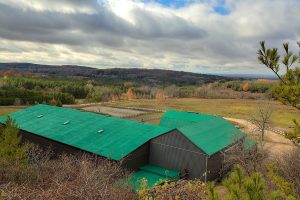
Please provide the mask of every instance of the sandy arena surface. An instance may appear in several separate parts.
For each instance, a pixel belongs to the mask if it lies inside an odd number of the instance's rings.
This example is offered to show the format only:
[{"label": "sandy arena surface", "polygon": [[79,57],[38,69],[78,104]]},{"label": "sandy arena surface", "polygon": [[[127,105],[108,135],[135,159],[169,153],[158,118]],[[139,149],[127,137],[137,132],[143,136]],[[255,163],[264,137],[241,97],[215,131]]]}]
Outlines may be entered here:
[{"label": "sandy arena surface", "polygon": [[101,106],[90,106],[88,107],[83,107],[82,109],[87,111],[94,112],[98,113],[105,114],[117,117],[123,117],[121,118],[128,117],[144,114],[148,112],[144,111],[129,109],[117,108]]}]

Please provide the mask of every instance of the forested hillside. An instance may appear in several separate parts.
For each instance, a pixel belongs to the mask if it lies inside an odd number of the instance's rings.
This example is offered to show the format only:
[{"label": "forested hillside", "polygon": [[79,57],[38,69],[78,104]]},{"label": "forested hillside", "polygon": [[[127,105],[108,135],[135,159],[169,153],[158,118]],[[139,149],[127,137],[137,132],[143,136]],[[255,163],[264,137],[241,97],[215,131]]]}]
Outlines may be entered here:
[{"label": "forested hillside", "polygon": [[91,78],[100,82],[104,84],[119,84],[127,81],[131,81],[137,84],[142,85],[149,85],[153,86],[156,85],[165,86],[173,84],[179,86],[194,85],[206,83],[211,83],[217,81],[226,81],[231,79],[225,77],[213,75],[201,74],[187,72],[156,69],[123,68],[103,69],[98,69],[89,67],[77,66],[63,65],[65,66],[45,65],[34,64],[28,63],[0,63],[0,70],[13,70],[20,73],[29,73],[38,74],[51,77],[72,77]]},{"label": "forested hillside", "polygon": [[195,97],[198,98],[244,98],[259,99],[267,97],[272,97],[272,87],[277,82],[235,79],[235,80],[219,76],[165,70],[151,69],[99,69],[77,66],[55,66],[28,64],[0,64],[0,105],[18,105],[44,103],[53,105],[72,104],[79,102],[104,102],[113,100],[144,99],[179,98]]}]

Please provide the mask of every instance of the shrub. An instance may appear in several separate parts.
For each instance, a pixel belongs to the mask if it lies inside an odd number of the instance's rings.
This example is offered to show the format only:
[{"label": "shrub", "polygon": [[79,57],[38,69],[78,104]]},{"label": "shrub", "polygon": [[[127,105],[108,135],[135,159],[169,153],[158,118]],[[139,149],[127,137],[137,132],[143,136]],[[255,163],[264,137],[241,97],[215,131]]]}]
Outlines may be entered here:
[{"label": "shrub", "polygon": [[[33,176],[24,177],[21,181],[9,180],[0,184],[0,190],[4,198],[11,199],[93,199],[137,199],[136,193],[131,189],[120,187],[116,184],[116,181],[122,178],[126,179],[126,173],[118,163],[104,159],[98,159],[92,156],[84,154],[78,155],[62,155],[55,159],[44,159],[48,156],[43,154],[41,150],[37,156],[33,151],[31,161],[26,172],[31,171]],[[19,166],[11,166],[10,170],[6,168],[3,170],[9,171],[14,178],[20,174],[15,172]]]},{"label": "shrub", "polygon": [[5,123],[6,125],[0,129],[0,147],[1,145],[0,152],[0,159],[8,161],[20,163],[22,164],[27,163],[27,152],[28,148],[27,145],[21,145],[21,138],[19,134],[19,130],[17,125],[15,121],[9,117],[8,116]]},{"label": "shrub", "polygon": [[[280,199],[286,199],[295,200],[299,197],[295,194],[293,184],[289,182],[283,177],[278,173],[278,168],[275,167],[275,165],[268,165],[268,171],[266,175],[260,172],[254,172],[249,175],[246,174],[243,168],[239,165],[235,165],[234,170],[229,174],[228,178],[225,179],[222,184],[227,188],[228,194],[226,199],[230,200],[249,199],[257,200]],[[210,194],[215,192],[212,187],[209,191],[209,197]]]},{"label": "shrub", "polygon": [[277,161],[278,168],[282,170],[278,170],[277,168],[276,172],[283,176],[286,180],[293,184],[295,188],[295,192],[300,196],[300,148],[295,148],[292,152],[286,153],[286,155]]},{"label": "shrub", "polygon": [[291,132],[287,134],[286,135],[287,138],[295,142],[296,143],[300,143],[300,126],[299,122],[298,122],[294,119],[293,121],[295,125],[294,124],[293,132]]},{"label": "shrub", "polygon": [[139,194],[139,198],[144,200],[155,199],[159,200],[170,199],[187,199],[191,200],[196,199],[194,200],[206,199],[207,195],[206,186],[202,181],[195,179],[197,180],[181,180],[173,182],[173,181],[167,182],[169,181],[167,181],[163,183],[152,187],[153,188],[148,188],[147,183],[148,182],[144,179],[142,182],[141,187],[138,193]]},{"label": "shrub", "polygon": [[250,91],[249,90],[249,84],[247,83],[245,83],[242,88],[244,92]]}]

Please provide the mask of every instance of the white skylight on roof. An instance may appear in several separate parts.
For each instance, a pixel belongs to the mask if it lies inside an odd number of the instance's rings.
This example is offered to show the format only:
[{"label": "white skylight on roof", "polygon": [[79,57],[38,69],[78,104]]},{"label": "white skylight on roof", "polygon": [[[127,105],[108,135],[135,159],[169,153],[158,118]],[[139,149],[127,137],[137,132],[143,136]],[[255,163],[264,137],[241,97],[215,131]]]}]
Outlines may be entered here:
[{"label": "white skylight on roof", "polygon": [[62,124],[65,125],[66,125],[70,123],[70,121],[66,121]]}]

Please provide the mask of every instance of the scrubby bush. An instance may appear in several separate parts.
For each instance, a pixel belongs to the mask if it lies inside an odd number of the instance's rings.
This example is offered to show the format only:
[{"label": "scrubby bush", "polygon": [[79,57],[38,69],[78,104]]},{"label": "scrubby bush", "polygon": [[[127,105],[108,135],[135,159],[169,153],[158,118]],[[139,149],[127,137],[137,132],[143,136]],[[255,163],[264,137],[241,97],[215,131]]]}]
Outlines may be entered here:
[{"label": "scrubby bush", "polygon": [[169,199],[173,199],[177,200],[182,199],[196,200],[205,199],[207,198],[206,184],[203,182],[199,180],[181,180],[173,182],[169,182],[167,181],[161,184],[153,186],[152,188],[148,188],[147,182],[148,181],[144,179],[142,182],[141,187],[138,193],[139,197],[139,199],[145,200],[154,199],[160,200]]},{"label": "scrubby bush", "polygon": [[293,131],[286,134],[286,137],[291,140],[297,144],[299,144],[300,142],[300,123],[298,122],[294,119],[293,121],[294,125]]},{"label": "scrubby bush", "polygon": [[[246,175],[245,171],[240,165],[236,165],[233,170],[229,175],[221,184],[226,187],[228,194],[225,199],[232,200],[248,199],[255,200],[260,200],[283,199],[295,200],[299,198],[294,191],[294,187],[292,183],[285,180],[278,172],[278,168],[275,167],[275,165],[268,165],[266,175],[261,172],[254,172],[249,175]],[[213,196],[215,198],[208,198],[211,199],[217,199],[215,194],[215,190],[211,187],[209,191],[209,197]]]},{"label": "scrubby bush", "polygon": [[295,188],[295,192],[300,196],[300,148],[295,148],[294,150],[290,152],[285,154],[285,156],[279,159],[276,163],[278,167],[278,168],[277,172],[281,174],[285,179],[293,184]]},{"label": "scrubby bush", "polygon": [[117,180],[122,179],[126,179],[128,173],[121,168],[121,164],[105,159],[100,159],[93,156],[84,154],[76,155],[61,155],[57,157],[52,157],[53,154],[48,150],[43,150],[32,145],[22,144],[17,125],[14,120],[7,118],[5,127],[1,127],[0,132],[0,194],[3,199],[137,199],[137,195],[133,190],[126,187],[121,187],[116,184]]},{"label": "scrubby bush", "polygon": [[[104,160],[98,160],[91,156],[85,155],[62,155],[55,159],[51,159],[45,160],[35,159],[34,162],[27,165],[32,172],[31,176],[21,182],[17,182],[12,180],[0,183],[0,190],[5,198],[10,199],[137,199],[136,193],[131,189],[124,187],[120,187],[115,183],[122,178],[126,178],[126,174],[119,164],[112,161]],[[6,169],[13,173],[15,172],[11,169]],[[14,170],[17,166],[13,166]]]}]

